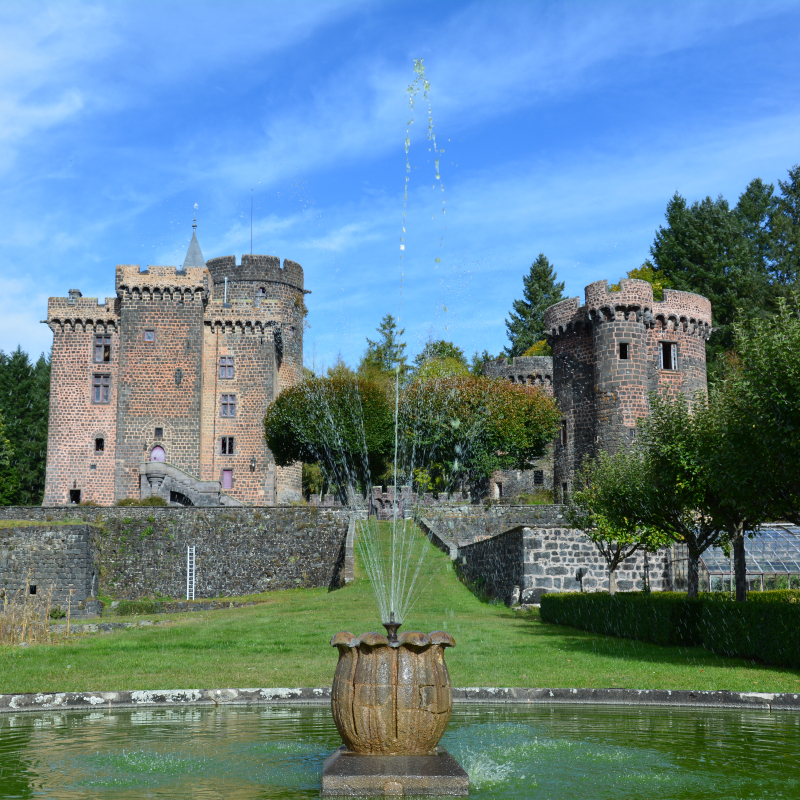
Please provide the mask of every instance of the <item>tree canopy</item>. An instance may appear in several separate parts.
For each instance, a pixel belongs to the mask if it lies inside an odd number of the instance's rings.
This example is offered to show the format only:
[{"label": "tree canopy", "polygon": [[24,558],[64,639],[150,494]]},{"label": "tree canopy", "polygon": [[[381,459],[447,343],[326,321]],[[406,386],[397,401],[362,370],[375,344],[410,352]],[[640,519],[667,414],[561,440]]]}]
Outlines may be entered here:
[{"label": "tree canopy", "polygon": [[450,491],[462,481],[470,483],[474,501],[480,500],[486,493],[491,475],[495,470],[531,468],[535,460],[541,457],[556,434],[561,416],[553,400],[536,389],[511,384],[503,380],[464,376],[413,381],[404,392],[400,407],[400,424],[406,462],[415,465],[421,490]]},{"label": "tree canopy", "polygon": [[393,452],[394,442],[393,407],[381,387],[363,378],[340,376],[329,378],[314,378],[284,390],[268,410],[264,420],[266,442],[279,466],[287,466],[296,462],[319,463],[325,474],[327,482],[336,487],[341,500],[346,500],[347,487],[365,490],[374,476],[382,474]]},{"label": "tree canopy", "polygon": [[540,254],[531,266],[528,274],[523,277],[523,299],[513,300],[512,309],[505,323],[510,344],[506,352],[511,356],[519,356],[545,338],[544,317],[545,310],[562,299],[565,283],[557,281],[557,276],[551,264],[544,254]]}]

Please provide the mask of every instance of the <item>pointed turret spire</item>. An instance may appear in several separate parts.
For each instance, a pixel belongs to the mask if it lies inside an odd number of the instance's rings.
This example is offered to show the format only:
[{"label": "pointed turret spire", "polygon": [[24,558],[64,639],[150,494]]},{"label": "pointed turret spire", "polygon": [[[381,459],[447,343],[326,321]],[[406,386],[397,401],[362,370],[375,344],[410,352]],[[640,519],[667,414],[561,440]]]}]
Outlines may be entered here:
[{"label": "pointed turret spire", "polygon": [[184,271],[188,267],[205,267],[206,265],[197,239],[196,232],[197,225],[196,220],[196,213],[193,222],[193,234],[185,259],[183,266]]}]

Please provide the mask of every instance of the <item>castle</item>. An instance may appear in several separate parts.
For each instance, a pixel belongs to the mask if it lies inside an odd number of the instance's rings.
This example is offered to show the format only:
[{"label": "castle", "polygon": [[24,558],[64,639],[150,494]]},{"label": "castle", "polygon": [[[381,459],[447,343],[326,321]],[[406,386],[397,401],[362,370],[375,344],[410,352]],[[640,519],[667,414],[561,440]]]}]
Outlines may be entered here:
[{"label": "castle", "polygon": [[264,441],[263,419],[269,405],[281,390],[302,380],[305,277],[299,263],[263,255],[243,255],[239,266],[234,256],[203,260],[195,225],[183,267],[124,265],[116,266],[115,295],[100,302],[71,289],[67,298],[49,298],[46,323],[54,334],[44,507],[89,501],[108,506],[121,499],[157,495],[174,505],[273,505],[301,498],[301,466],[277,467]]},{"label": "castle", "polygon": [[541,386],[545,393],[555,398],[562,413],[561,428],[552,452],[535,465],[533,470],[497,472],[493,477],[490,488],[496,498],[542,488],[552,490],[555,500],[566,503],[575,474],[584,458],[603,450],[612,452],[635,439],[637,420],[648,414],[648,397],[651,392],[670,394],[683,393],[690,401],[696,392],[707,389],[705,342],[711,332],[711,306],[708,299],[696,294],[664,288],[662,301],[654,301],[653,285],[638,279],[621,280],[619,291],[609,291],[606,280],[587,285],[584,305],[578,297],[566,299],[545,310],[545,326],[553,357],[519,357],[486,362],[483,375],[506,378],[514,383]]}]

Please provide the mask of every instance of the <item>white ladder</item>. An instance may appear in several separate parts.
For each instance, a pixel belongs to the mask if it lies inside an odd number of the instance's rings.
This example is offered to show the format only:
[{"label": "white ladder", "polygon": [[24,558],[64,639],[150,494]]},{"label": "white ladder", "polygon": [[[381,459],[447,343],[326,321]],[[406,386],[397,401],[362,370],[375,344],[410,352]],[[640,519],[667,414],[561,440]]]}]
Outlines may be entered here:
[{"label": "white ladder", "polygon": [[195,546],[187,546],[187,573],[186,596],[187,602],[195,599]]}]

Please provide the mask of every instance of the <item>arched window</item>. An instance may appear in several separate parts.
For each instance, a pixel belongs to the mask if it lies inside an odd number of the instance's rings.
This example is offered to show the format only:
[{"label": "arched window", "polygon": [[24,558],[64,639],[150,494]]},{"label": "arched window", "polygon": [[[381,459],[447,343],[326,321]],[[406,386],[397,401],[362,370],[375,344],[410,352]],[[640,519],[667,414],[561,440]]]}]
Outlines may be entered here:
[{"label": "arched window", "polygon": [[160,446],[156,446],[151,450],[151,454],[150,458],[151,462],[165,462],[165,453],[164,449]]}]

